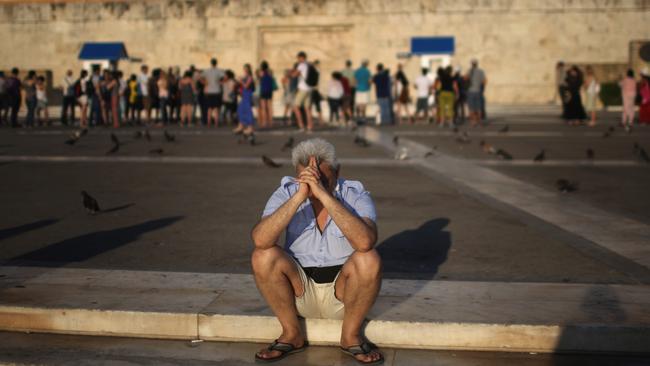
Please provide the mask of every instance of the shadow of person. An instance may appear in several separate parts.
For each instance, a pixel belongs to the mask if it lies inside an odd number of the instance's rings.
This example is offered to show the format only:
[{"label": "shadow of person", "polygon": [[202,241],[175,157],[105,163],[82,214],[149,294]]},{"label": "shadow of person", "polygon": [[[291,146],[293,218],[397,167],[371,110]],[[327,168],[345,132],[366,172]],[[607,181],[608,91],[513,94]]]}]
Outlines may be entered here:
[{"label": "shadow of person", "polygon": [[80,262],[101,254],[121,247],[137,240],[141,235],[171,225],[184,217],[182,216],[174,216],[143,222],[135,225],[109,230],[98,231],[63,240],[10,259],[6,264],[18,266],[34,266],[55,267],[62,266],[71,262]]},{"label": "shadow of person", "polygon": [[59,219],[45,219],[9,228],[0,229],[0,241],[30,231],[39,229],[43,227],[51,225],[59,221]]},{"label": "shadow of person", "polygon": [[446,261],[448,252],[451,246],[451,233],[445,230],[450,221],[448,218],[438,218],[426,222],[416,229],[406,230],[389,237],[377,246],[377,251],[381,256],[383,264],[383,278],[416,279],[433,279],[438,271],[440,265]]}]

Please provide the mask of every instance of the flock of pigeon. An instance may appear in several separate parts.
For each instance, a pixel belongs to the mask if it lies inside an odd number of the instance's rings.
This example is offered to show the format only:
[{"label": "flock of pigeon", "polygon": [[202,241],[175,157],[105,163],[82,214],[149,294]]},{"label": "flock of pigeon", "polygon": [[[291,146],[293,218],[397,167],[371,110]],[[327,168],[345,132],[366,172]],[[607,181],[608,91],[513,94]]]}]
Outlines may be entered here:
[{"label": "flock of pigeon", "polygon": [[[483,152],[494,155],[503,160],[513,160],[513,155],[501,148],[497,148],[483,140],[478,143]],[[556,186],[559,191],[565,193],[573,192],[578,190],[578,183],[562,178],[556,180]],[[646,150],[637,143],[633,144],[633,154],[638,160],[646,163],[650,163],[650,158]],[[471,140],[468,133],[465,131],[456,137],[456,142],[460,144],[470,144]],[[533,157],[533,162],[540,163],[546,159],[546,150],[542,148],[539,153]],[[593,160],[596,154],[592,148],[587,148],[585,152],[587,160]],[[603,138],[608,138],[615,132],[615,128],[611,125],[602,135]],[[506,125],[498,131],[504,134],[510,132],[510,126]],[[454,131],[457,135],[459,132],[458,128],[454,128]]]},{"label": "flock of pigeon", "polygon": [[[504,149],[495,147],[484,140],[480,140],[479,145],[483,152],[493,155],[503,160],[514,160],[513,155]],[[96,199],[89,195],[86,191],[82,191],[83,205],[91,215],[101,211]],[[556,182],[556,188],[563,193],[574,192],[578,190],[578,183],[561,177]],[[635,142],[633,148],[633,154],[639,160],[646,163],[650,163],[650,157],[645,149]],[[72,146],[88,133],[88,128],[75,131],[64,143]],[[456,142],[460,144],[470,144],[472,140],[466,130],[461,133],[456,126],[453,130],[456,135]],[[114,133],[110,134],[112,146],[105,154],[109,155],[117,153],[122,143]],[[271,168],[278,168],[283,165],[263,154],[261,158],[264,165]],[[353,142],[356,146],[366,148],[372,145],[363,136],[355,135]],[[138,140],[143,138],[151,143],[152,139],[148,129],[136,131],[134,139]],[[295,138],[291,135],[281,148],[282,152],[292,149],[295,143]],[[537,163],[543,162],[546,158],[546,150],[542,149],[532,160]],[[165,130],[163,134],[165,141],[171,143],[176,141],[176,136]],[[395,158],[402,160],[409,158],[405,148],[396,152]],[[591,147],[586,150],[586,158],[592,161],[595,157],[595,152]],[[615,131],[615,127],[610,127],[603,133],[602,138],[609,138]],[[161,148],[155,148],[148,152],[152,154],[162,155],[165,151]],[[498,131],[504,134],[510,132],[510,126],[506,125]],[[393,144],[399,148],[399,136],[393,136]],[[256,142],[255,138],[247,138],[250,145],[255,146]],[[240,136],[238,143],[240,144],[247,141]],[[433,152],[428,152],[424,157],[432,156]]]}]

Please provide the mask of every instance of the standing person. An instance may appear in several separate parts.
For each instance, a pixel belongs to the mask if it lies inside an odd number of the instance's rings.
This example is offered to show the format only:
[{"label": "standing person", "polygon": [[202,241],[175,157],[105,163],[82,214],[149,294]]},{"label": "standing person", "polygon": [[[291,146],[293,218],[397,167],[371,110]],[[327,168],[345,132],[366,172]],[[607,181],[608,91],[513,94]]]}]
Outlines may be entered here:
[{"label": "standing person", "polygon": [[119,104],[119,110],[118,115],[119,119],[122,124],[127,121],[126,113],[127,105],[127,83],[124,77],[124,73],[119,69],[116,73],[118,83],[119,99],[118,106]]},{"label": "standing person", "polygon": [[259,97],[259,107],[258,112],[260,127],[272,127],[272,101],[274,89],[274,82],[272,74],[268,64],[266,61],[262,61],[260,68],[261,74],[259,84],[259,88],[260,92]]},{"label": "standing person", "polygon": [[78,79],[75,83],[75,94],[77,98],[76,100],[80,107],[80,119],[79,126],[82,128],[87,128],[88,124],[88,112],[89,100],[87,91],[88,81],[88,73],[85,69],[81,70],[80,75]]},{"label": "standing person", "polygon": [[169,85],[168,83],[169,81],[166,73],[161,70],[157,82],[158,97],[160,114],[163,125],[167,125],[169,121],[168,118]]},{"label": "standing person", "polygon": [[567,72],[565,97],[566,99],[566,109],[565,118],[569,125],[579,125],[587,117],[584,108],[580,92],[583,84],[583,79],[581,71],[579,70],[577,66],[572,66]]},{"label": "standing person", "polygon": [[296,91],[297,87],[297,83],[292,83],[293,78],[292,78],[290,69],[286,69],[283,76],[281,80],[283,91],[283,102],[284,106],[283,117],[283,122],[285,125],[289,125],[289,118],[292,108],[294,101]]},{"label": "standing person", "polygon": [[26,104],[27,108],[27,112],[25,126],[29,128],[33,128],[35,116],[35,111],[37,106],[36,87],[36,73],[34,70],[30,70],[26,78],[23,83]]},{"label": "standing person", "polygon": [[120,128],[119,113],[119,79],[117,76],[117,71],[109,72],[107,74],[106,86],[107,92],[110,98],[107,104],[106,110],[110,110],[111,117],[113,124],[113,128]]},{"label": "standing person", "polygon": [[207,116],[206,121],[208,127],[210,127],[214,121],[214,126],[218,127],[220,108],[221,108],[223,99],[221,82],[224,76],[224,71],[220,68],[217,67],[218,62],[216,58],[212,58],[210,62],[210,67],[204,70],[201,75],[204,88],[204,95]]},{"label": "standing person", "polygon": [[[44,77],[39,75],[36,79],[36,98],[37,102],[36,107],[36,115],[39,125],[50,125],[48,106],[47,91],[47,85]],[[44,119],[41,118],[41,112],[44,117]]]},{"label": "standing person", "polygon": [[132,73],[127,84],[128,95],[127,114],[127,120],[131,123],[140,123],[139,117],[140,111],[139,113],[140,108],[138,103],[141,99],[139,95],[138,86],[137,76]]},{"label": "standing person", "polygon": [[239,125],[233,132],[237,134],[242,133],[246,136],[252,139],[254,131],[253,127],[255,120],[253,113],[253,93],[255,88],[251,64],[245,64],[243,69],[244,73],[240,81],[240,89],[241,99],[237,110]]},{"label": "standing person", "polygon": [[[342,77],[346,79],[349,86],[349,96],[350,96],[349,100],[350,104],[349,109],[353,109],[355,105],[355,98],[356,86],[355,71],[352,67],[352,61],[348,59],[345,63],[345,68],[341,71]],[[354,111],[351,112],[354,113]]]},{"label": "standing person", "polygon": [[394,77],[395,81],[393,89],[394,91],[394,96],[396,103],[396,107],[397,123],[400,124],[402,123],[402,108],[406,113],[407,121],[412,119],[410,114],[409,107],[411,101],[409,89],[409,81],[404,72],[401,64],[398,64],[396,73]]},{"label": "standing person", "polygon": [[365,122],[367,106],[370,100],[370,88],[371,74],[368,68],[368,60],[364,59],[361,66],[355,71],[354,76],[356,83],[356,89],[354,98],[355,100],[356,115],[357,119]]},{"label": "standing person", "polygon": [[596,112],[598,96],[600,91],[600,85],[597,79],[591,66],[586,66],[586,74],[584,82],[583,87],[585,91],[586,99],[586,110],[589,114],[591,118],[589,124],[590,128],[596,125]]},{"label": "standing person", "polygon": [[169,100],[168,102],[169,106],[169,118],[170,122],[175,123],[180,119],[180,93],[178,88],[179,76],[179,67],[173,68],[170,67],[168,70],[168,78]]},{"label": "standing person", "polygon": [[181,127],[187,126],[191,126],[193,119],[193,112],[196,101],[195,94],[196,96],[196,84],[193,78],[193,72],[189,70],[184,73],[183,78],[179,82],[179,87],[181,103],[180,122]]},{"label": "standing person", "polygon": [[641,81],[639,85],[640,104],[639,109],[639,124],[643,124],[645,125],[650,124],[650,69],[647,67],[641,70]]},{"label": "standing person", "polygon": [[161,68],[157,68],[153,70],[148,82],[148,90],[150,101],[150,107],[152,114],[152,120],[156,122],[156,126],[161,127],[160,118],[161,116],[159,107],[160,103],[159,98],[158,84],[157,84],[161,74]]},{"label": "standing person", "polygon": [[10,77],[7,78],[6,87],[7,91],[8,105],[10,110],[10,114],[9,118],[11,127],[16,129],[18,126],[18,121],[17,119],[19,110],[22,103],[22,96],[21,92],[22,88],[22,83],[19,78],[19,68],[12,68]]},{"label": "standing person", "polygon": [[352,120],[352,89],[348,79],[340,73],[340,81],[343,88],[344,93],[341,102],[341,108],[344,114],[345,121],[346,125]]},{"label": "standing person", "polygon": [[566,103],[565,99],[566,89],[566,84],[565,84],[567,73],[564,62],[560,61],[556,63],[555,76],[555,90],[553,100],[554,104],[558,96],[562,107],[562,116],[564,116],[566,112]]},{"label": "standing person", "polygon": [[372,82],[375,86],[375,90],[376,98],[379,109],[380,124],[392,124],[392,117],[390,101],[390,93],[391,89],[390,84],[390,76],[388,71],[384,69],[383,63],[378,63],[376,67],[376,73],[372,78]]},{"label": "standing person", "polygon": [[142,106],[138,110],[138,122],[142,121],[141,120],[141,112],[144,108],[147,125],[151,122],[151,101],[149,91],[149,69],[147,65],[142,65],[140,74],[137,76],[138,86],[138,93],[137,93],[139,100],[138,104]]},{"label": "standing person", "polygon": [[297,62],[296,66],[292,72],[292,76],[298,78],[297,92],[294,101],[294,111],[299,129],[304,132],[305,128],[303,121],[302,108],[306,112],[307,126],[307,131],[310,133],[313,129],[313,122],[311,114],[311,97],[312,85],[307,84],[308,75],[311,70],[315,69],[307,63],[307,55],[304,51],[300,51],[297,55]]},{"label": "standing person", "polygon": [[623,104],[622,121],[621,123],[624,127],[627,132],[630,132],[632,126],[634,122],[635,116],[635,103],[637,87],[633,69],[629,69],[626,76],[619,83],[621,89]]},{"label": "standing person", "polygon": [[[318,88],[320,72],[319,68],[320,64],[319,60],[315,60],[313,63],[313,68],[310,68],[309,72],[313,74],[311,77],[313,81],[311,99],[311,104],[316,110],[318,117],[318,123],[320,126],[323,122],[321,104],[323,100],[322,96]],[[311,114],[311,109],[307,109],[307,113]]]},{"label": "standing person", "polygon": [[237,82],[233,71],[229,69],[225,71],[225,75],[222,83],[223,97],[223,112],[224,122],[231,126],[236,121],[237,107]]},{"label": "standing person", "polygon": [[3,125],[7,120],[8,103],[7,88],[7,81],[4,72],[0,70],[0,125]]},{"label": "standing person", "polygon": [[95,126],[102,123],[102,105],[101,92],[100,88],[101,80],[100,69],[98,65],[93,65],[92,70],[92,74],[87,81],[86,91],[89,99],[91,108],[90,112],[89,121],[90,125]]},{"label": "standing person", "polygon": [[483,70],[478,67],[478,60],[474,59],[471,62],[471,67],[467,77],[469,83],[467,95],[467,99],[470,115],[471,126],[474,127],[479,124],[481,119],[482,105],[481,97],[482,91],[487,83],[487,79]]},{"label": "standing person", "polygon": [[439,91],[438,99],[439,113],[438,127],[446,126],[448,122],[452,124],[453,120],[454,111],[453,111],[455,99],[458,94],[458,86],[452,75],[452,66],[447,66],[446,68],[442,69],[436,82],[436,87]]},{"label": "standing person", "polygon": [[75,81],[72,70],[67,70],[66,75],[63,79],[62,85],[63,89],[63,97],[61,115],[61,124],[68,126],[68,111],[71,119],[71,124],[74,124],[75,118],[75,111],[76,99],[74,87],[75,85]]},{"label": "standing person", "polygon": [[421,75],[417,77],[414,83],[414,87],[416,90],[417,99],[416,102],[416,110],[414,114],[414,118],[417,119],[422,112],[424,118],[424,122],[428,120],[429,106],[429,98],[433,85],[432,81],[428,76],[428,69],[422,67],[421,71]]},{"label": "standing person", "polygon": [[112,91],[108,89],[108,84],[113,81],[113,75],[111,70],[105,69],[103,72],[103,76],[100,85],[102,100],[101,104],[103,121],[104,125],[108,126],[112,118],[111,116],[109,119],[109,114],[112,114],[112,108],[111,110],[112,100]]},{"label": "standing person", "polygon": [[454,106],[454,123],[456,125],[465,123],[466,116],[465,111],[465,107],[467,96],[467,85],[466,81],[461,72],[460,66],[458,66],[455,71],[453,78],[456,83],[458,88],[458,92]]},{"label": "standing person", "polygon": [[341,81],[342,75],[338,72],[332,72],[332,78],[329,82],[327,92],[328,101],[330,113],[329,119],[329,123],[333,124],[335,119],[337,124],[340,123],[339,112],[344,94],[344,90]]}]

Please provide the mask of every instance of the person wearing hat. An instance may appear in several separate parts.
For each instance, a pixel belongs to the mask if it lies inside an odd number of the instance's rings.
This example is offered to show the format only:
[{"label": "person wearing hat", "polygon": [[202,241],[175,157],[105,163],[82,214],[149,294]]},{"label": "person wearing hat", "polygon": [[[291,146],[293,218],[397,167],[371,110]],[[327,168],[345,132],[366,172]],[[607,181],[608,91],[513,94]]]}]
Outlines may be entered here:
[{"label": "person wearing hat", "polygon": [[640,103],[639,104],[639,124],[650,124],[650,70],[646,65],[640,72],[641,76],[641,80],[639,86]]}]

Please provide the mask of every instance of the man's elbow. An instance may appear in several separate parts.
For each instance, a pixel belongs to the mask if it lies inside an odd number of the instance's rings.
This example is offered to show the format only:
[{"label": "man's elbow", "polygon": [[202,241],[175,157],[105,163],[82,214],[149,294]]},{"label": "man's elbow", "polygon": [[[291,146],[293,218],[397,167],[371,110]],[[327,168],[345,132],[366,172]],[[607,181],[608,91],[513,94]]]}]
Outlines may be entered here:
[{"label": "man's elbow", "polygon": [[363,239],[356,243],[356,250],[362,253],[368,252],[375,248],[376,241],[376,237],[374,236],[370,236],[364,239]]}]

